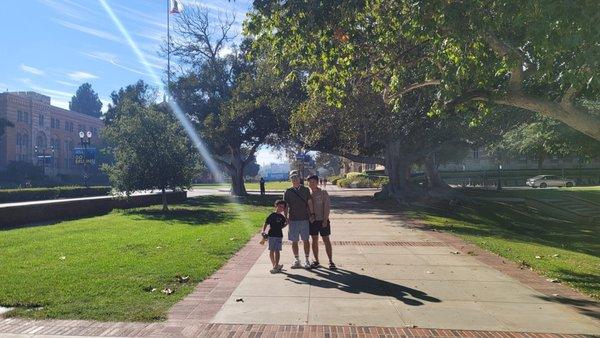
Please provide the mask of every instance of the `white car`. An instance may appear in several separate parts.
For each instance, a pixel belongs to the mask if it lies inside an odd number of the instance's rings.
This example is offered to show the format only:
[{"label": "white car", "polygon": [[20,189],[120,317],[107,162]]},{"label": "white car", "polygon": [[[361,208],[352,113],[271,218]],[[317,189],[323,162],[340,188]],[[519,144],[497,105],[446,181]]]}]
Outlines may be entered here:
[{"label": "white car", "polygon": [[571,187],[575,186],[575,181],[570,179],[565,179],[558,177],[554,175],[540,175],[527,179],[526,185],[534,188],[541,187],[539,188],[554,187]]}]

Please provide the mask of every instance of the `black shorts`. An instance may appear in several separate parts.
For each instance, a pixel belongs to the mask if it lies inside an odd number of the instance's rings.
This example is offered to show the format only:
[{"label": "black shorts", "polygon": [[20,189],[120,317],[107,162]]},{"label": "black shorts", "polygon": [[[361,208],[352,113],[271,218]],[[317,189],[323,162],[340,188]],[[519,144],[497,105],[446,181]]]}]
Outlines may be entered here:
[{"label": "black shorts", "polygon": [[309,232],[311,236],[316,236],[320,234],[322,236],[329,236],[331,233],[331,229],[330,222],[328,219],[328,224],[324,228],[323,224],[323,221],[315,221],[311,223],[310,222]]}]

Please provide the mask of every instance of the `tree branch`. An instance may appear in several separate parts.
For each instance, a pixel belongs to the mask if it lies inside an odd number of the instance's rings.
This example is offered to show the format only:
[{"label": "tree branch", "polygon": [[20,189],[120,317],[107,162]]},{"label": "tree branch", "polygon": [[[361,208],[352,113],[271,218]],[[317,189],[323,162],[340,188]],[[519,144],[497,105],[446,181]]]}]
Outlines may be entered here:
[{"label": "tree branch", "polygon": [[513,67],[510,72],[511,75],[509,81],[509,90],[513,92],[519,92],[521,91],[524,78],[524,74],[523,67],[526,63],[525,56],[517,49],[509,45],[489,32],[485,32],[484,37],[485,41],[489,44],[490,48],[499,56],[503,58],[515,58],[519,63]]},{"label": "tree branch", "polygon": [[408,85],[399,90],[398,92],[388,96],[389,88],[386,88],[383,93],[383,98],[386,103],[388,103],[392,100],[397,98],[411,91],[421,88],[429,86],[435,86],[441,84],[441,80],[433,79],[435,80],[428,80],[421,82]]}]

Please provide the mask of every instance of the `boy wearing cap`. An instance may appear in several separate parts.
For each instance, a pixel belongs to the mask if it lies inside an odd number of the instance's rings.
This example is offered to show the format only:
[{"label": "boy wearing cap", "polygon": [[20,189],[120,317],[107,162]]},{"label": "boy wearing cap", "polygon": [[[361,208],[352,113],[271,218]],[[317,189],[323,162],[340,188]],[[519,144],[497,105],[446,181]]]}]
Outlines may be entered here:
[{"label": "boy wearing cap", "polygon": [[301,238],[303,242],[305,257],[305,268],[310,268],[309,257],[310,252],[309,229],[309,222],[315,219],[310,205],[310,190],[300,184],[300,173],[296,170],[292,170],[289,176],[292,186],[284,192],[283,200],[287,203],[287,207],[285,211],[285,216],[288,220],[288,238],[292,243],[292,248],[295,260],[291,267],[293,269],[302,267],[299,258],[299,253],[298,242]]}]

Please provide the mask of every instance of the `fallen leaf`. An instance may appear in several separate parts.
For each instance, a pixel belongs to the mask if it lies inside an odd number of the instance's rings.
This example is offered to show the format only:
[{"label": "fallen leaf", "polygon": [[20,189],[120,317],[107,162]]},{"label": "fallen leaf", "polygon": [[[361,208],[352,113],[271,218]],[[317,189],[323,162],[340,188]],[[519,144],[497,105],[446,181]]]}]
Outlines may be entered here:
[{"label": "fallen leaf", "polygon": [[434,273],[430,271],[426,271],[427,274],[434,274]]},{"label": "fallen leaf", "polygon": [[560,295],[558,294],[552,294],[552,296],[557,297]]},{"label": "fallen leaf", "polygon": [[417,328],[417,326],[415,325],[411,325],[407,324],[406,326],[405,324],[405,327],[410,328]]},{"label": "fallen leaf", "polygon": [[59,257],[60,260],[64,260],[67,258],[64,256]]},{"label": "fallen leaf", "polygon": [[450,253],[458,255],[459,254],[461,253],[458,251],[453,251]]},{"label": "fallen leaf", "polygon": [[535,256],[536,259],[540,259],[543,257],[539,256]]},{"label": "fallen leaf", "polygon": [[161,249],[161,246],[157,246],[156,249]]},{"label": "fallen leaf", "polygon": [[234,301],[239,302],[244,302],[243,298],[238,298]]},{"label": "fallen leaf", "polygon": [[168,295],[172,294],[174,291],[172,289],[168,288],[164,289],[161,292]]},{"label": "fallen leaf", "polygon": [[229,241],[232,241],[236,239],[233,237],[229,239],[231,240]]},{"label": "fallen leaf", "polygon": [[559,283],[561,282],[557,279],[546,279],[546,281],[553,283]]},{"label": "fallen leaf", "polygon": [[551,256],[554,257],[556,258],[559,257],[559,254],[555,254]]},{"label": "fallen leaf", "polygon": [[187,283],[189,280],[189,276],[177,276],[178,281],[181,283]]}]

